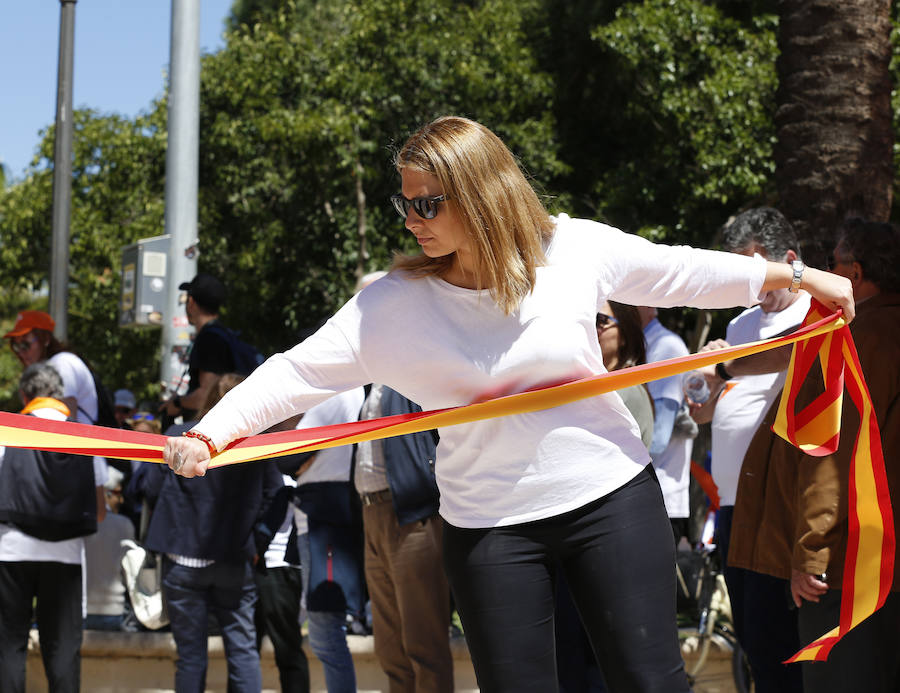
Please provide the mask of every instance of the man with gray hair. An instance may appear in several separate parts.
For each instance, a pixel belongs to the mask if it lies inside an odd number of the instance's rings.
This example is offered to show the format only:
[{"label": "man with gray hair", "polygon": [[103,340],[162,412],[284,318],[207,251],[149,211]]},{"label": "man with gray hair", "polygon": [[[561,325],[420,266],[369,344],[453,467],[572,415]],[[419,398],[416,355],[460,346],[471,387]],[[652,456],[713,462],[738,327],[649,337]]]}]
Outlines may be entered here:
[{"label": "man with gray hair", "polygon": [[[101,458],[91,458],[63,453],[0,447],[0,691],[17,693],[25,691],[26,648],[30,626],[36,619],[49,690],[56,692],[78,691],[80,687],[80,650],[82,639],[82,564],[84,560],[84,536],[94,533],[105,512],[103,485],[106,480],[106,462]],[[27,367],[20,378],[19,392],[25,406],[21,413],[46,419],[63,421],[71,414],[63,401],[63,381],[57,371],[45,361]]]},{"label": "man with gray hair", "polygon": [[[692,414],[698,423],[712,422],[712,476],[718,488],[721,503],[717,524],[717,544],[732,605],[736,634],[748,657],[758,693],[801,691],[800,673],[798,667],[786,667],[781,663],[799,649],[796,612],[789,609],[786,597],[788,585],[778,578],[728,566],[728,550],[737,488],[745,453],[763,418],[784,384],[784,370],[754,375],[731,375],[722,364],[706,369],[712,396],[701,406],[692,406]],[[788,220],[774,208],[761,207],[738,214],[723,230],[723,250],[749,256],[759,254],[768,260],[786,262],[802,277],[803,265],[799,257],[797,238]],[[725,340],[714,340],[700,351],[769,338],[791,331],[803,321],[810,304],[809,294],[799,290],[799,280],[796,287],[772,291],[762,296],[758,305],[743,312],[729,323]]]}]

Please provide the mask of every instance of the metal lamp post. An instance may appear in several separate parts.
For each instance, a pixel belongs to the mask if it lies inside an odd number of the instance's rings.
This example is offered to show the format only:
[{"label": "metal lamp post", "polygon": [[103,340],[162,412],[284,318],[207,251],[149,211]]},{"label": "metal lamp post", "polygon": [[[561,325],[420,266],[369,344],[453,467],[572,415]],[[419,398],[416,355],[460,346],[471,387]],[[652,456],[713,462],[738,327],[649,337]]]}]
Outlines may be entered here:
[{"label": "metal lamp post", "polygon": [[52,232],[49,311],[55,322],[55,335],[64,342],[67,338],[69,262],[69,236],[71,205],[72,148],[73,129],[72,98],[75,0],[61,0],[56,112],[55,127],[52,215]]}]

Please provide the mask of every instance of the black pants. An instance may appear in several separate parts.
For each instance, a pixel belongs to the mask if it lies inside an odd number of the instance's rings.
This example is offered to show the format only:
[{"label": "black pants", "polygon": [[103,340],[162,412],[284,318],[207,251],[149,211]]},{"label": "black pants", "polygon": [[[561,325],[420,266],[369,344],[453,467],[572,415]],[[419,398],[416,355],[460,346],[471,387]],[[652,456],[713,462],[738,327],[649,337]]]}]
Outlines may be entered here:
[{"label": "black pants", "polygon": [[[884,606],[842,638],[832,649],[826,662],[802,662],[803,690],[809,693],[855,693],[859,691],[869,693],[900,693],[900,592],[889,593]],[[818,602],[803,602],[799,612],[799,633],[804,645],[812,642],[839,624],[842,590],[830,589]]]},{"label": "black pants", "polygon": [[801,670],[798,664],[787,665],[782,663],[802,647],[798,635],[797,612],[792,606],[789,581],[755,571],[729,566],[728,558],[734,506],[723,506],[718,513],[717,543],[725,570],[724,575],[731,603],[733,620],[737,637],[748,658],[756,693],[800,693],[802,686]]},{"label": "black pants", "polygon": [[480,688],[485,693],[553,692],[557,690],[554,639],[554,565],[561,566],[609,687],[618,693],[679,693],[690,690],[679,649],[675,605],[675,561],[673,536],[656,477],[649,465],[629,483],[605,497],[575,511],[545,520],[513,526],[473,530],[444,525],[444,563],[462,622]]},{"label": "black pants", "polygon": [[299,616],[302,587],[301,569],[286,566],[268,569],[265,574],[255,573],[258,596],[256,619],[257,640],[258,646],[266,633],[272,641],[283,693],[310,693],[310,681],[308,661],[302,647],[302,635],[300,629]]},{"label": "black pants", "polygon": [[[4,693],[24,693],[28,634],[34,615],[38,628],[42,654],[49,690],[58,693],[78,692],[80,687],[80,650],[82,642],[82,588],[81,565],[53,562],[28,561],[24,562],[0,562],[0,690]],[[36,597],[37,601],[34,612],[31,605]]]},{"label": "black pants", "polygon": [[608,693],[589,639],[571,595],[564,576],[558,574],[556,587],[555,620],[556,652],[556,661],[560,693]]}]

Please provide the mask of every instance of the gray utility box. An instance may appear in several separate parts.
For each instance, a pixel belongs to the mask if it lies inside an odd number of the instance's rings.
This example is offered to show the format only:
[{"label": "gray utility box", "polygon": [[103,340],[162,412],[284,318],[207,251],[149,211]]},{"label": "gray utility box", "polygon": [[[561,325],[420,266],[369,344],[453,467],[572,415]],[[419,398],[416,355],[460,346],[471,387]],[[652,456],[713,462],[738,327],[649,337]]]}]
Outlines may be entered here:
[{"label": "gray utility box", "polygon": [[166,303],[166,277],[168,254],[170,243],[170,234],[140,240],[136,243],[122,248],[122,268],[119,325],[123,327],[161,327]]}]

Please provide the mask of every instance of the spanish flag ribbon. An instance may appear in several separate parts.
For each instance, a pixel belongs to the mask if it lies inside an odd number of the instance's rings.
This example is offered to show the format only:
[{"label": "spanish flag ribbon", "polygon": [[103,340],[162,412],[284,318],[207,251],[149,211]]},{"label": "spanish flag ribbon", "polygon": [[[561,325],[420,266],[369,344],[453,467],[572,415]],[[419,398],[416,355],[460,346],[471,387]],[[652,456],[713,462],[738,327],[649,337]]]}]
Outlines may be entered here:
[{"label": "spanish flag ribbon", "polygon": [[[256,435],[234,441],[212,459],[210,468],[373,440],[509,415],[526,413],[550,408],[684,372],[707,365],[818,337],[841,327],[845,323],[838,313],[802,327],[790,335],[637,366],[458,407],[399,415],[335,425]],[[166,436],[51,420],[0,412],[0,445],[161,463]]]},{"label": "spanish flag ribbon", "polygon": [[[891,584],[894,549],[893,526],[877,422],[848,327],[839,312],[829,315],[815,302],[802,327],[789,335],[642,365],[463,406],[328,426],[258,435],[234,441],[212,459],[210,468],[361,442],[498,417],[542,410],[790,344],[795,345],[775,427],[777,433],[810,455],[824,455],[837,448],[841,402],[846,372],[848,391],[863,417],[851,472],[850,533],[840,626],[799,652],[791,661],[826,658],[831,647],[842,635],[882,605]],[[127,459],[161,462],[165,436],[42,419],[10,413],[0,413],[0,445]],[[826,393],[801,412],[794,412],[797,391],[818,355],[826,378]]]},{"label": "spanish flag ribbon", "polygon": [[[860,427],[851,455],[848,504],[848,538],[842,589],[842,601],[839,625],[802,649],[787,661],[825,661],[832,648],[845,634],[883,605],[891,588],[896,547],[893,518],[878,424],[849,327],[844,326],[832,332],[818,335],[795,346],[773,430],[778,435],[811,456],[825,456],[835,452],[839,444],[843,392],[845,387],[860,415]],[[818,356],[824,378],[825,390],[802,410],[796,412],[796,401],[799,389]],[[823,306],[814,300],[804,323],[813,323],[826,314]]]}]

